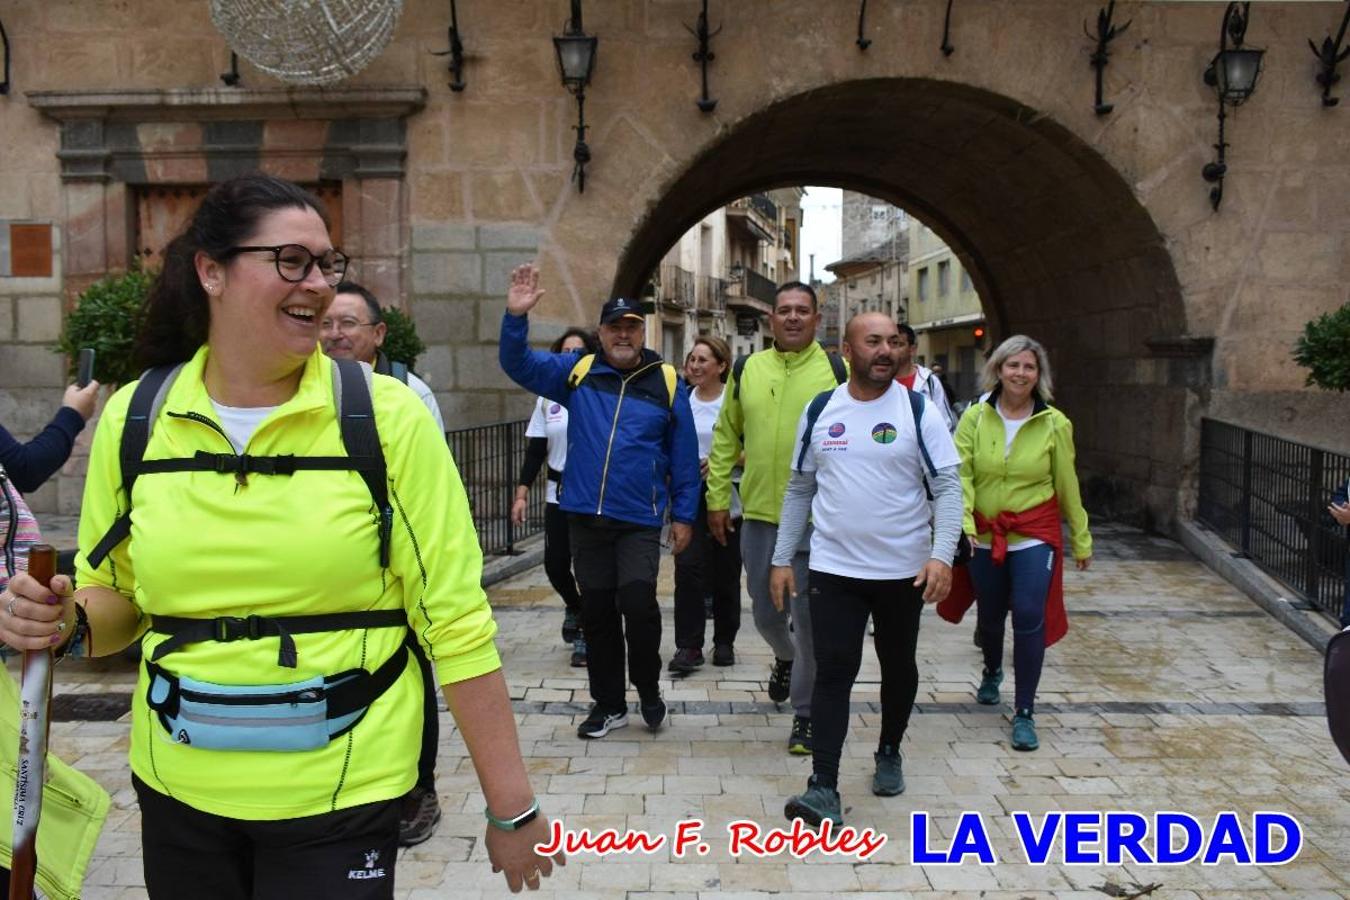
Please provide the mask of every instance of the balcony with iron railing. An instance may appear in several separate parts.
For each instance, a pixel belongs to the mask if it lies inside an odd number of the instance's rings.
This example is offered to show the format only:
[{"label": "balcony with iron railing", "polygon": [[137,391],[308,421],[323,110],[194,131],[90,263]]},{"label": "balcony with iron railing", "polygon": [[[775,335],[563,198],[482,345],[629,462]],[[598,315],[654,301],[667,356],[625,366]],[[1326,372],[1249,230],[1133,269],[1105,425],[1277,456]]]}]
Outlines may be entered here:
[{"label": "balcony with iron railing", "polygon": [[760,240],[776,245],[779,239],[778,206],[764,194],[754,194],[734,201],[725,208],[729,225],[741,227],[753,240]]},{"label": "balcony with iron railing", "polygon": [[738,265],[733,270],[731,278],[727,286],[727,305],[766,314],[772,311],[777,285],[769,278],[749,268]]},{"label": "balcony with iron railing", "polygon": [[715,276],[699,276],[696,304],[696,308],[700,313],[720,315],[725,313],[727,304],[728,282]]},{"label": "balcony with iron railing", "polygon": [[663,302],[684,309],[695,309],[698,292],[698,282],[694,274],[683,268],[672,264],[665,264],[660,267],[660,297]]}]

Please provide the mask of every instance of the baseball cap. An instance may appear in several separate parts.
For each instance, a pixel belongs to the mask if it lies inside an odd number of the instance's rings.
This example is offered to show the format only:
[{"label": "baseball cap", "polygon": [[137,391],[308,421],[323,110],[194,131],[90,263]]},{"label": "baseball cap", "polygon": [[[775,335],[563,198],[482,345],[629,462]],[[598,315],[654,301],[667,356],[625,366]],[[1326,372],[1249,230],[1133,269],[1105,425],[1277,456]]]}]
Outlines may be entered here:
[{"label": "baseball cap", "polygon": [[603,305],[600,317],[600,324],[606,324],[614,322],[622,318],[632,318],[640,321],[644,321],[642,313],[638,302],[627,298],[619,297],[610,300]]}]

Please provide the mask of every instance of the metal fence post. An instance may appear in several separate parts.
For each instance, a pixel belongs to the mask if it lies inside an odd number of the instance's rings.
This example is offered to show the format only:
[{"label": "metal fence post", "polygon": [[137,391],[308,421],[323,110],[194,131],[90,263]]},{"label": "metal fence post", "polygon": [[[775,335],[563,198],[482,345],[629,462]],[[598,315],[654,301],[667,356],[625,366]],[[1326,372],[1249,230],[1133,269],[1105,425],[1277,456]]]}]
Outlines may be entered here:
[{"label": "metal fence post", "polygon": [[511,514],[512,503],[514,492],[510,470],[515,460],[515,441],[516,423],[512,422],[503,424],[505,432],[505,448],[502,477],[502,490],[506,499],[505,506],[506,513],[505,518],[506,538],[505,555],[514,555],[514,525]]},{"label": "metal fence post", "polygon": [[1253,432],[1243,429],[1242,471],[1242,492],[1239,509],[1240,549],[1244,557],[1250,556],[1250,535],[1251,513]]},{"label": "metal fence post", "polygon": [[1308,546],[1305,560],[1306,568],[1307,595],[1317,604],[1321,606],[1320,585],[1320,569],[1319,552],[1321,548],[1321,510],[1324,457],[1323,451],[1317,448],[1311,448],[1308,482],[1307,506],[1308,528]]}]

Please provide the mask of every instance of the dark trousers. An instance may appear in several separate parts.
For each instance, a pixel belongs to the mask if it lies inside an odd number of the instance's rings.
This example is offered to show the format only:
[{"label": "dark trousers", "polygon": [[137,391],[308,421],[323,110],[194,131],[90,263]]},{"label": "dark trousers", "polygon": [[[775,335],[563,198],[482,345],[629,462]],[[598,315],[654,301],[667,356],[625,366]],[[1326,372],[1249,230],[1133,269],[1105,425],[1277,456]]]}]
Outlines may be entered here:
[{"label": "dark trousers", "polygon": [[424,685],[424,717],[418,763],[418,787],[430,790],[435,789],[435,770],[439,736],[439,717],[437,699],[439,686],[434,667],[424,652],[421,643],[410,633],[407,640],[410,651],[420,670]]},{"label": "dark trousers", "polygon": [[567,609],[580,615],[581,609],[581,599],[572,570],[572,558],[568,525],[568,514],[564,513],[558,504],[548,503],[545,507],[545,532],[544,569],[549,582],[564,602]]},{"label": "dark trousers", "polygon": [[813,737],[813,771],[820,784],[836,786],[840,760],[848,726],[850,694],[861,664],[868,616],[875,622],[874,644],[881,670],[882,727],[879,744],[898,746],[904,735],[918,690],[918,671],[915,656],[923,602],[922,589],[914,586],[913,579],[887,580],[856,579],[811,570],[809,576],[809,596],[816,663],[816,671],[811,706]]},{"label": "dark trousers", "polygon": [[713,540],[707,525],[706,484],[703,490],[690,544],[684,552],[675,557],[674,623],[676,647],[702,649],[704,645],[706,614],[703,600],[707,595],[713,598],[714,629],[713,645],[732,645],[739,629],[741,613],[741,593],[740,519],[733,522],[734,530],[728,533],[725,547]]},{"label": "dark trousers", "polygon": [[1045,656],[1044,620],[1046,603],[1053,567],[1053,548],[1047,544],[1007,553],[1003,566],[993,565],[991,550],[976,548],[969,565],[978,603],[977,626],[980,632],[985,667],[992,672],[1002,666],[1006,617],[1011,609],[1013,629],[1015,689],[1015,708],[1032,710]]},{"label": "dark trousers", "polygon": [[389,800],[313,816],[273,821],[240,820],[205,813],[154,790],[132,776],[141,811],[144,876],[150,898],[209,900],[288,900],[297,897],[334,897],[382,900],[393,897],[400,801]]},{"label": "dark trousers", "polygon": [[582,620],[588,648],[587,671],[592,699],[608,712],[626,709],[624,652],[626,640],[628,676],[642,697],[654,697],[660,672],[661,615],[656,598],[656,582],[659,563],[660,529],[600,517],[570,514],[568,520],[574,566],[582,600]]}]

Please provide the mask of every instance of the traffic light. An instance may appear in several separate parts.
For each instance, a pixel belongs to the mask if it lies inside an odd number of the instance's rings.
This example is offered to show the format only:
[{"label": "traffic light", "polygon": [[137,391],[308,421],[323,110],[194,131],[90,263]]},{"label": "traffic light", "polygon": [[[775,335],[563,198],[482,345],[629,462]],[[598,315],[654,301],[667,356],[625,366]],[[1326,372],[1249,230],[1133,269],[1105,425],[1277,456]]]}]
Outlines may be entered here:
[{"label": "traffic light", "polygon": [[980,341],[984,339],[985,335],[985,328],[982,326],[975,326],[973,329],[973,336],[976,341]]}]

